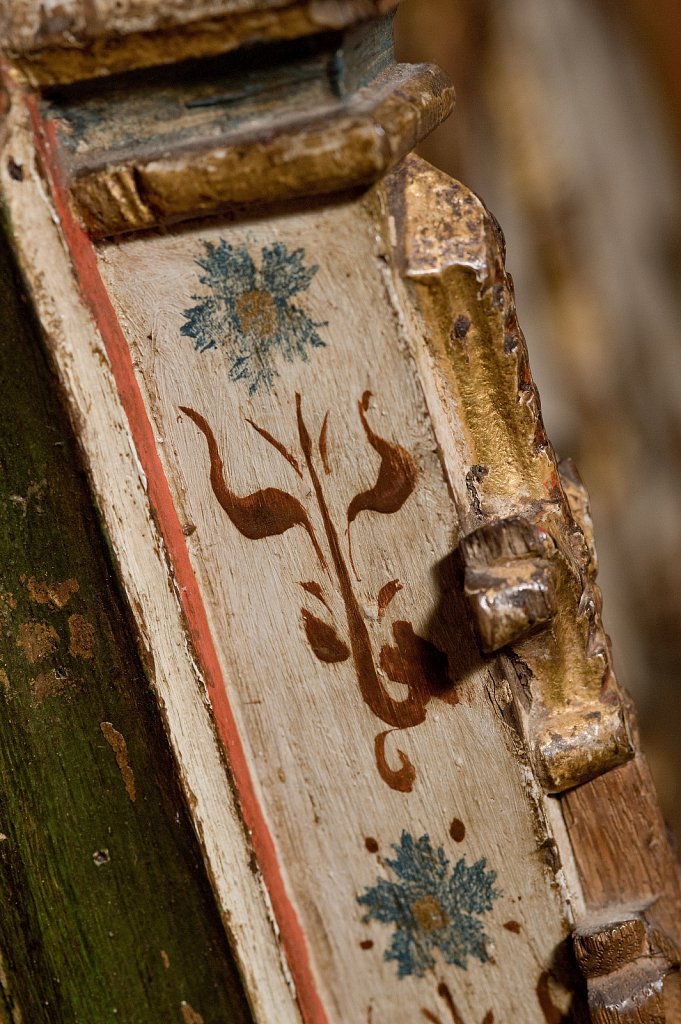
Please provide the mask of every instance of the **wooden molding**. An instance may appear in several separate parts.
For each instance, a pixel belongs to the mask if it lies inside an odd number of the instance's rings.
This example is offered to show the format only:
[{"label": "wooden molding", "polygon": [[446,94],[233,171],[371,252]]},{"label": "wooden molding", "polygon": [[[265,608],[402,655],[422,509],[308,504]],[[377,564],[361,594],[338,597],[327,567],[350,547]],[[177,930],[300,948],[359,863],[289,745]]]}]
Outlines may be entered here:
[{"label": "wooden molding", "polygon": [[0,37],[17,70],[34,86],[62,85],[131,70],[226,53],[246,44],[299,38],[317,33],[341,30],[357,22],[376,17],[396,7],[399,0],[209,0],[173,0],[162,5],[146,2],[100,0],[94,4],[81,0],[69,0],[58,5],[35,3],[31,0],[0,0]]},{"label": "wooden molding", "polygon": [[580,924],[574,931],[574,945],[577,962],[587,980],[589,1007],[593,1024],[663,1024],[672,1018],[666,1016],[664,982],[668,974],[679,971],[680,959],[679,949],[669,937],[650,924],[644,913],[613,909],[605,923],[592,922]]},{"label": "wooden molding", "polygon": [[[452,111],[454,93],[446,77],[434,66],[378,65],[378,73],[359,88],[340,93],[326,80],[329,52],[311,57],[308,77],[287,79],[286,66],[251,74],[255,84],[243,100],[224,97],[225,79],[218,77],[203,85],[158,86],[159,110],[164,113],[156,135],[147,133],[142,144],[132,141],[145,119],[155,89],[143,81],[126,97],[119,88],[66,105],[48,101],[42,105],[48,120],[46,129],[58,142],[59,160],[79,216],[93,237],[104,237],[220,212],[366,187],[387,173],[426,134]],[[302,62],[291,52],[295,68]]]},{"label": "wooden molding", "polygon": [[633,753],[602,624],[587,496],[571,464],[558,465],[541,423],[538,397],[529,371],[526,347],[517,320],[512,289],[503,267],[503,237],[484,205],[443,174],[409,157],[392,184],[391,204],[404,272],[420,312],[438,386],[453,437],[462,432],[468,467],[459,503],[467,534],[462,544],[466,591],[485,651],[512,646],[521,715],[537,772],[548,792],[559,792],[578,785],[630,758]]},{"label": "wooden molding", "polygon": [[[553,960],[570,933],[570,903],[544,796],[532,779],[521,738],[508,724],[508,683],[494,682],[476,647],[463,603],[454,592],[458,483],[464,464],[442,467],[437,409],[423,399],[429,376],[413,370],[429,356],[418,329],[398,319],[402,275],[392,266],[386,183],[350,200],[255,220],[195,222],[171,232],[117,238],[94,246],[72,216],[51,150],[42,148],[42,165],[51,176],[50,201],[37,174],[24,98],[16,95],[1,173],[22,260],[80,436],[132,610],[155,666],[155,681],[195,818],[259,1022],[374,1019],[458,1013],[473,1021],[492,1013],[501,1020],[526,1003],[528,1024],[539,1024]],[[306,314],[306,329],[326,344],[309,347],[309,358],[276,359],[276,388],[257,366],[240,384],[228,351],[201,352],[181,330],[204,273],[196,260],[231,258],[226,247],[261,274],[264,261],[289,254],[309,285],[293,303]],[[416,843],[471,880],[479,874],[482,939],[451,963],[433,946],[434,974],[419,957],[386,956],[404,923],[381,923],[380,881],[406,885],[390,866],[400,850],[406,872]],[[449,927],[448,911],[414,899],[414,928]],[[251,295],[238,306],[245,321],[266,328],[273,314],[270,304]],[[556,1005],[568,1006],[574,986],[561,971],[550,989]],[[254,857],[267,900],[242,873],[228,868]],[[267,906],[274,914],[284,967],[273,966],[274,934],[265,928]],[[468,765],[476,750],[494,767],[494,783]],[[218,731],[228,765],[212,763],[211,720]],[[277,499],[263,519],[251,524],[244,510]],[[245,831],[222,809],[234,791]],[[400,481],[384,491],[376,479],[382,466]],[[211,713],[194,689],[198,665]],[[24,169],[22,181],[7,171],[9,156]],[[64,238],[71,265],[55,258]],[[285,996],[288,971],[294,980],[295,1000]],[[169,359],[178,361],[168,375],[157,371]],[[342,302],[350,288],[357,299],[350,308]],[[268,627],[255,624],[264,609]]]}]

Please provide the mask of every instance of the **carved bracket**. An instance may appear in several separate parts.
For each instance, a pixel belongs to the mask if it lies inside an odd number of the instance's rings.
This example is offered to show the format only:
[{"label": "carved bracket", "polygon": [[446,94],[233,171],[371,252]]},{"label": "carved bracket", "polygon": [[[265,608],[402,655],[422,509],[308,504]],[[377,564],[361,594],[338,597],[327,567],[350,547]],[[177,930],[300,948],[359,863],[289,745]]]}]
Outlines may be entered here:
[{"label": "carved bracket", "polygon": [[[601,593],[596,585],[592,534],[587,537],[576,521],[566,523],[570,545],[558,544],[538,522],[517,516],[480,526],[462,539],[461,548],[465,568],[464,587],[482,650],[490,655],[509,645],[531,674],[530,702],[525,691],[524,719],[537,770],[548,792],[558,792],[585,781],[622,762],[630,755],[631,745],[611,666],[608,642],[600,621]],[[559,466],[570,512],[588,516],[586,494],[572,465]],[[569,682],[571,673],[577,684],[586,681],[570,689],[560,682]],[[539,665],[542,675],[528,667]]]},{"label": "carved bracket", "polygon": [[601,620],[601,596],[596,581],[596,560],[586,491],[570,461],[558,462],[544,432],[538,397],[529,369],[525,343],[517,321],[512,285],[504,267],[504,242],[499,227],[476,195],[414,158],[409,158],[390,180],[388,202],[398,246],[397,258],[423,329],[425,354],[437,384],[429,400],[442,427],[439,438],[444,461],[453,467],[461,449],[470,468],[464,480],[450,477],[466,532],[460,546],[465,570],[464,586],[482,651],[488,655],[510,648],[516,671],[518,715],[540,779],[547,792],[560,792],[587,781],[632,757],[633,750]]},{"label": "carved bracket", "polygon": [[461,545],[465,566],[465,592],[471,607],[481,646],[486,653],[492,653],[503,647],[523,639],[551,621],[557,612],[557,572],[555,563],[556,547],[549,534],[522,517],[513,517],[480,527],[463,539]]}]

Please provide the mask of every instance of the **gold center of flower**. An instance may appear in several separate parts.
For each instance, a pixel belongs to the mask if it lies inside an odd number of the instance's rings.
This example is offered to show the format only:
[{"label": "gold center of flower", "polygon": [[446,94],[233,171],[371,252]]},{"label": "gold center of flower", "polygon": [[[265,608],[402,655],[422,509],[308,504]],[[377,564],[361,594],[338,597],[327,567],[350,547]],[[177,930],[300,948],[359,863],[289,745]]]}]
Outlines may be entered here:
[{"label": "gold center of flower", "polygon": [[434,931],[444,927],[449,923],[449,919],[447,915],[433,896],[427,895],[422,897],[411,905],[411,910],[418,924],[423,931],[428,932]]},{"label": "gold center of flower", "polygon": [[252,290],[242,294],[236,301],[236,310],[242,330],[246,333],[254,333],[264,337],[274,334],[277,328],[277,311],[271,294],[263,290]]}]

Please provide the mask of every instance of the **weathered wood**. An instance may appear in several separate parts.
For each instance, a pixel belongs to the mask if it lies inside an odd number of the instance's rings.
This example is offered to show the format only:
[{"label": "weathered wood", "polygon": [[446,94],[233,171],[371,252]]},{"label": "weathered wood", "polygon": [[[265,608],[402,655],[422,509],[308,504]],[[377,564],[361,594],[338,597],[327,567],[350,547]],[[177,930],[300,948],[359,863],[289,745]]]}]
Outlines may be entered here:
[{"label": "weathered wood", "polygon": [[[407,883],[412,840],[453,858],[484,858],[509,902],[488,909],[499,982],[484,1009],[503,1019],[548,968],[566,927],[547,864],[531,856],[547,835],[540,801],[526,793],[525,777],[475,651],[448,563],[457,522],[408,346],[418,343],[410,331],[400,337],[386,295],[385,247],[376,248],[376,228],[381,227],[380,193],[361,200],[242,224],[192,225],[174,233],[99,245],[98,267],[124,332],[108,339],[117,352],[129,348],[142,401],[132,417],[149,416],[172,501],[157,510],[168,534],[171,509],[182,525],[192,574],[180,571],[180,585],[204,605],[218,664],[211,670],[213,703],[227,744],[233,742],[220,691],[223,687],[244,749],[244,764],[233,765],[242,794],[249,774],[257,788],[265,826],[274,835],[327,1019],[362,1019],[373,1004],[374,1020],[408,1018],[433,1004],[435,986],[420,981],[431,957],[394,946],[378,903],[377,876],[397,892]],[[239,316],[243,330],[267,332],[278,316],[270,294],[301,312],[279,321],[282,334],[296,325],[291,358],[276,349],[251,363],[230,346],[229,319],[213,325],[199,310],[218,294],[226,317]],[[433,944],[434,966],[466,1020],[480,1015],[486,960],[462,953],[449,967]],[[450,941],[449,906],[435,902],[393,922],[398,937],[443,928],[441,942]],[[290,966],[306,1013],[316,1012],[301,966],[289,953]],[[471,768],[483,747],[495,781],[456,767],[456,751]],[[206,666],[208,636],[195,621],[192,635]],[[454,815],[466,824],[466,838],[458,847],[449,834]],[[291,941],[291,926],[275,893],[285,949]],[[246,804],[257,850],[264,827]],[[527,1020],[541,1019],[541,1004],[533,997],[524,1011]],[[400,871],[390,870],[391,846],[400,850]],[[502,925],[519,920],[525,943]],[[364,849],[367,837],[378,843],[378,862]],[[333,313],[350,290],[354,308]],[[500,840],[511,831],[516,837],[512,854]],[[464,964],[474,989],[461,984]],[[174,540],[171,553],[178,567],[181,555]],[[359,336],[363,359],[354,358]]]},{"label": "weathered wood", "polygon": [[319,36],[304,46],[299,39],[285,47],[261,46],[223,60],[191,64],[180,73],[175,67],[160,75],[108,80],[42,100],[42,114],[54,133],[65,180],[85,226],[97,238],[245,206],[297,199],[364,187],[380,178],[452,110],[454,92],[447,78],[433,65],[396,65],[392,56],[392,19],[386,16],[356,30]]},{"label": "weathered wood", "polygon": [[588,978],[597,978],[612,974],[642,958],[665,957],[670,967],[678,966],[678,952],[671,941],[647,922],[644,914],[631,911],[622,911],[618,919],[613,919],[604,924],[593,922],[589,924],[584,923],[575,930],[575,953],[580,968]]},{"label": "weathered wood", "polygon": [[[112,496],[117,495],[117,509],[110,508],[104,518],[126,596],[140,631],[139,641],[143,662],[154,669],[149,676],[163,712],[168,735],[179,764],[178,776],[191,808],[194,827],[199,834],[219,903],[229,915],[229,927],[256,1019],[292,1024],[301,1020],[281,963],[281,953],[262,886],[232,787],[224,784],[225,755],[216,738],[215,725],[205,706],[205,693],[169,572],[165,547],[150,510],[146,482],[132,448],[128,425],[110,374],[101,373],[108,359],[73,273],[64,262],[63,243],[37,177],[33,177],[34,155],[28,112],[13,104],[5,121],[7,149],[0,163],[3,196],[18,199],[8,204],[15,248],[32,290],[31,294],[55,363],[64,371],[63,382],[99,506],[103,510]],[[71,399],[77,392],[79,399],[77,409]],[[38,280],[32,271],[41,266]]]},{"label": "weathered wood", "polygon": [[[97,491],[128,592],[146,594],[132,605],[158,668],[168,656],[163,587],[147,583],[153,570],[147,544],[137,552],[138,535],[162,535],[238,790],[304,1015],[313,1021],[435,1013],[446,991],[466,1019],[522,1013],[528,1022],[543,1020],[547,982],[570,926],[562,876],[543,800],[506,713],[509,697],[479,659],[460,597],[451,553],[461,529],[453,499],[469,470],[464,454],[443,473],[429,407],[424,402],[423,342],[418,332],[399,318],[400,268],[393,254],[387,192],[381,187],[360,199],[239,223],[217,222],[103,244],[94,253],[64,203],[59,207],[82,290],[80,299],[65,292],[64,276],[44,255],[54,224],[29,171],[19,183],[8,174],[2,183],[23,226],[17,237],[26,266],[41,266],[41,286],[35,293],[58,366],[69,367],[69,387]],[[414,899],[410,915],[381,923],[379,879],[399,892],[418,848],[429,863],[440,848],[465,882],[475,863],[483,918],[474,928],[478,944],[456,947],[460,919],[450,906]],[[178,687],[177,669],[170,679],[157,670],[156,685],[175,711],[170,728],[188,783],[203,802],[195,810],[212,868],[240,838],[221,831],[205,790],[229,784],[214,766],[208,774],[194,758],[207,742],[196,723],[189,735],[182,719],[196,710],[196,696]],[[252,337],[280,322],[297,333],[289,362],[283,352],[244,365],[230,347],[196,345],[203,322],[191,305],[232,282],[237,291],[225,308]],[[131,431],[154,508],[134,531],[129,488],[122,518],[111,479],[121,457],[129,467],[130,441],[110,427],[122,417],[107,398],[98,417],[79,420],[92,397],[116,393]],[[257,975],[268,947],[254,951],[235,928],[236,948],[256,990],[259,1019],[283,1019],[263,995]],[[257,915],[257,896],[238,879],[216,873],[217,887],[233,914]],[[566,1006],[575,990],[565,974],[550,985],[554,1004]],[[28,170],[32,162],[18,132],[12,135],[12,156]],[[51,296],[69,295],[70,332]],[[390,868],[392,846],[401,850],[400,872]],[[27,218],[39,217],[40,230],[29,232]],[[398,942],[416,935],[413,953]],[[43,149],[44,170],[57,170]],[[112,440],[123,449],[112,462]]]},{"label": "weathered wood", "polygon": [[0,38],[32,85],[61,85],[139,68],[225,53],[244,45],[297,38],[343,28],[391,10],[400,0],[198,0],[173,0],[162,5],[134,0],[70,0],[37,5],[31,0],[0,0]]},{"label": "weathered wood", "polygon": [[11,263],[4,235],[0,237],[0,376],[3,398],[0,408],[0,1003],[0,1019],[23,1024],[69,1024],[73,1022],[245,1022],[251,1019],[179,787],[157,706],[136,656],[65,415],[56,397],[56,383],[45,362],[38,328]]},{"label": "weathered wood", "polygon": [[664,980],[670,973],[679,969],[679,950],[671,940],[646,920],[645,911],[637,912],[629,910],[610,914],[606,923],[584,922],[575,930],[574,943],[577,961],[587,980],[589,1005],[594,1024],[623,1024],[627,1021],[654,1024],[663,1024],[675,1016],[666,1014],[664,991]]},{"label": "weathered wood", "polygon": [[649,906],[648,915],[681,946],[681,895],[678,884],[678,866],[666,840],[664,823],[655,800],[648,769],[641,755],[633,761],[596,780],[565,795],[563,802],[566,821],[583,883],[588,910],[600,911],[612,905]]},{"label": "weathered wood", "polygon": [[550,622],[557,610],[557,573],[552,562],[557,548],[549,535],[522,517],[511,517],[478,528],[464,538],[461,545],[465,566],[465,592],[472,609],[483,650],[490,653],[525,638]]},{"label": "weathered wood", "polygon": [[[15,226],[18,249],[68,401],[143,646],[154,660],[156,686],[218,895],[229,908],[232,935],[258,1021],[375,1021],[512,1019],[528,1024],[580,1013],[581,994],[565,943],[574,918],[593,908],[571,853],[584,850],[544,791],[561,792],[620,766],[635,753],[603,630],[586,495],[570,466],[559,466],[545,436],[496,223],[473,193],[410,157],[368,191],[282,208],[281,196],[340,188],[362,160],[334,180],[327,158],[305,164],[306,135],[291,133],[289,72],[278,97],[257,96],[250,109],[270,157],[279,144],[289,163],[288,193],[245,160],[228,181],[274,203],[246,217],[234,194],[216,195],[228,215],[169,227],[170,219],[215,211],[199,159],[170,167],[171,187],[187,184],[186,204],[138,202],[153,153],[128,136],[146,123],[142,91],[99,90],[102,124],[95,124],[83,92],[42,103],[8,75],[10,107],[0,180]],[[651,945],[628,963],[624,987],[616,968],[600,975],[581,946],[593,1013],[618,1014],[633,999],[655,1020],[674,956]],[[386,169],[421,130],[419,110],[443,113],[426,89],[416,103],[388,66],[376,78],[389,85],[389,156],[374,173]],[[223,163],[237,137],[212,113],[169,126],[168,151],[215,129],[220,139],[210,158]],[[109,717],[98,724],[130,801],[138,796],[126,734]],[[609,903],[598,923],[614,964],[620,924],[637,923]],[[354,126],[328,116],[319,123],[319,147],[328,154]],[[372,98],[374,85],[353,72],[341,108]],[[323,59],[312,66],[311,102],[329,94]],[[471,633],[460,568],[485,649],[502,654],[485,659]],[[124,154],[125,171],[106,194],[106,174]],[[97,241],[91,238],[139,226],[163,229]],[[79,191],[79,172],[95,184],[91,209]],[[55,121],[68,106],[72,146]],[[180,81],[174,107],[199,95]],[[219,80],[200,99],[221,97]]]}]

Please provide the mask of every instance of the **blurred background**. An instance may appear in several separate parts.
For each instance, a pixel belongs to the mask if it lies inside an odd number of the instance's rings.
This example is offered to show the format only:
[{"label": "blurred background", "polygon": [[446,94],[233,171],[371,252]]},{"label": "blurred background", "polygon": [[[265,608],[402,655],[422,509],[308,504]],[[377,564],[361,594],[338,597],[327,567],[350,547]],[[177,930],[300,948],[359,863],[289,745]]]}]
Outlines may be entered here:
[{"label": "blurred background", "polygon": [[617,674],[637,702],[644,744],[669,825],[681,838],[681,2],[675,0],[412,0],[405,0],[395,25],[399,59],[436,62],[448,72],[457,89],[456,113],[419,148],[422,156],[478,192],[501,222],[507,241],[507,264],[515,282],[519,317],[525,333],[548,432],[559,456],[572,455],[590,492],[598,547],[606,627],[613,640]]}]

